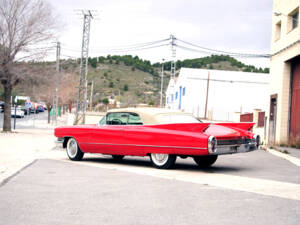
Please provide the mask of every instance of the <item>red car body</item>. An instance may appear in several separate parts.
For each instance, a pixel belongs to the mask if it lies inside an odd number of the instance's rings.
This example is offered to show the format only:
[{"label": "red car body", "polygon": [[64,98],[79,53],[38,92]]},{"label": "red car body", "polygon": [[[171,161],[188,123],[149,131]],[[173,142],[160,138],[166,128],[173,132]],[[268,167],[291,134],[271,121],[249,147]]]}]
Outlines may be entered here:
[{"label": "red car body", "polygon": [[[174,124],[131,125],[114,125],[108,124],[100,125],[96,124],[92,125],[83,125],[59,127],[55,129],[55,136],[63,143],[63,147],[67,147],[68,141],[71,137],[75,139],[79,148],[82,153],[97,153],[122,156],[130,155],[131,156],[145,156],[153,154],[159,154],[179,156],[185,157],[189,156],[193,157],[200,156],[228,154],[251,151],[257,149],[259,142],[258,138],[250,131],[255,123],[176,123]],[[124,109],[122,110],[117,110],[117,112],[128,112],[139,113],[139,110]],[[214,139],[214,150],[210,145],[210,140]]]}]

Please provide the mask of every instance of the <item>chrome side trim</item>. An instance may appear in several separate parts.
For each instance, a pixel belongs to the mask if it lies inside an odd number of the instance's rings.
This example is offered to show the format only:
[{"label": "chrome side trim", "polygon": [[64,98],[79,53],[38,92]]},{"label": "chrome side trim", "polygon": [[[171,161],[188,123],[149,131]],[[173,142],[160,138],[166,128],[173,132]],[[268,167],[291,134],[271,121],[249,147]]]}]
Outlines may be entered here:
[{"label": "chrome side trim", "polygon": [[190,149],[207,150],[207,148],[192,147],[176,146],[166,146],[150,145],[145,145],[129,144],[121,144],[105,143],[95,143],[85,142],[80,143],[82,144],[99,145],[105,145],[122,146],[129,146],[146,147],[150,147],[167,148],[175,148]]}]

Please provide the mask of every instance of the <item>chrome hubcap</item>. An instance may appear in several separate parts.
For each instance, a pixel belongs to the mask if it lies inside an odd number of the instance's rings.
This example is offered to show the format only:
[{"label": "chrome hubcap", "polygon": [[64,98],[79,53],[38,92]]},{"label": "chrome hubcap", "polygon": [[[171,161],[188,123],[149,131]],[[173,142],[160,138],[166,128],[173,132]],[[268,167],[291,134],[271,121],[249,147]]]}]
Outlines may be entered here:
[{"label": "chrome hubcap", "polygon": [[160,166],[164,165],[167,161],[169,157],[169,155],[167,154],[159,154],[153,153],[151,154],[152,160],[156,165]]},{"label": "chrome hubcap", "polygon": [[76,156],[78,149],[78,148],[75,138],[74,140],[73,138],[69,140],[67,146],[67,152],[70,157],[73,158]]}]

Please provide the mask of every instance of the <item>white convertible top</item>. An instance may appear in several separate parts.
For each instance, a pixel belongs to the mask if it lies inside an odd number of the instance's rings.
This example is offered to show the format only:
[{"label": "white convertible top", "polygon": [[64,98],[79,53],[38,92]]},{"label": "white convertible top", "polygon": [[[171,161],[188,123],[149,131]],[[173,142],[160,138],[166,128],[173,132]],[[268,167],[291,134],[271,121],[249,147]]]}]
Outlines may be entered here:
[{"label": "white convertible top", "polygon": [[108,113],[113,112],[130,112],[138,114],[141,118],[143,122],[144,125],[152,125],[161,124],[165,123],[162,120],[162,119],[164,115],[166,116],[171,114],[174,115],[174,114],[181,115],[191,115],[189,116],[193,115],[189,113],[185,113],[178,110],[168,109],[164,108],[144,107],[140,107],[142,108],[124,108],[112,109],[108,111]]}]

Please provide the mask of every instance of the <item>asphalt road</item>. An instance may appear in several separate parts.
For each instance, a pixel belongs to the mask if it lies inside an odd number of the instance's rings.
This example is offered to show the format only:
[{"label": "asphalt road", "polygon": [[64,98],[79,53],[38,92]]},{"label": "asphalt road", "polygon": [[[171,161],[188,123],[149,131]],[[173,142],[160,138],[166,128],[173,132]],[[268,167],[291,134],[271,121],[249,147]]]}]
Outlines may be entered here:
[{"label": "asphalt road", "polygon": [[[262,151],[257,151],[251,153],[223,156],[217,162],[211,169],[201,170],[190,160],[178,160],[176,166],[173,170],[160,170],[152,168],[148,158],[128,157],[121,163],[115,163],[108,157],[97,157],[87,154],[82,162],[71,162],[64,157],[59,160],[40,159],[14,176],[0,187],[0,224],[6,225],[15,224],[117,224],[220,224],[228,225],[239,224],[273,224],[291,224],[298,225],[300,220],[300,200],[293,200],[293,194],[288,197],[277,197],[281,193],[268,193],[268,183],[289,187],[300,184],[300,169],[286,161]],[[254,193],[250,186],[261,184],[258,193]],[[196,182],[202,177],[206,177],[207,183]],[[234,189],[230,185],[236,182],[241,186]],[[286,192],[292,191],[286,188]],[[176,179],[181,176],[182,180]]]},{"label": "asphalt road", "polygon": [[[183,159],[177,157],[175,166],[173,170],[178,171],[185,171],[193,173],[199,171],[209,174],[222,174],[240,176],[252,178],[265,179],[300,184],[300,167],[297,166],[283,159],[261,150],[258,150],[253,152],[237,154],[219,156],[216,162],[212,167],[205,169],[200,169],[191,158]],[[136,169],[143,168],[152,168],[149,157],[134,157],[126,156],[121,163],[115,163],[112,161],[110,156],[105,157],[101,157],[86,153],[81,164],[96,165],[101,165],[105,164],[112,165],[124,165],[132,167]]]}]

